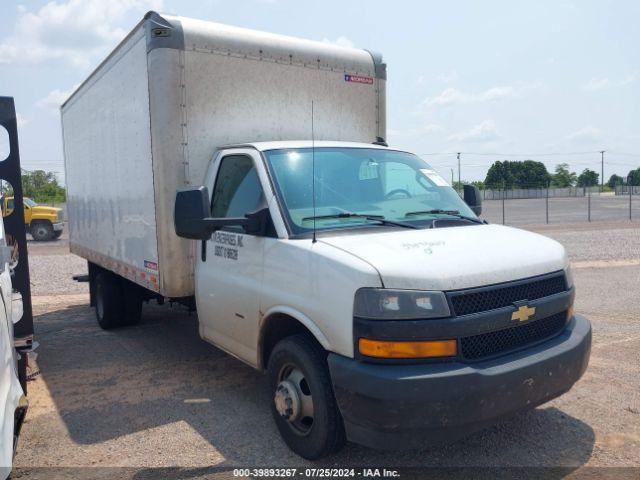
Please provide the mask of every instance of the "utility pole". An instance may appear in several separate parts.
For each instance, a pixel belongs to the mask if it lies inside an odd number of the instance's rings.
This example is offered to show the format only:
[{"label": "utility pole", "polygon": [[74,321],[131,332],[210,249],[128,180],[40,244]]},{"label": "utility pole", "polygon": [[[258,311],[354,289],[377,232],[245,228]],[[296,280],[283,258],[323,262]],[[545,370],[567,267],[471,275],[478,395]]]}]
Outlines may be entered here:
[{"label": "utility pole", "polygon": [[601,193],[603,192],[604,184],[604,155],[605,151],[603,149],[601,152],[600,150],[601,156]]},{"label": "utility pole", "polygon": [[451,185],[453,188],[454,184],[454,170],[455,169],[451,168]]},{"label": "utility pole", "polygon": [[457,153],[458,169],[458,188],[461,188],[461,166],[460,157],[461,153],[459,152]]}]

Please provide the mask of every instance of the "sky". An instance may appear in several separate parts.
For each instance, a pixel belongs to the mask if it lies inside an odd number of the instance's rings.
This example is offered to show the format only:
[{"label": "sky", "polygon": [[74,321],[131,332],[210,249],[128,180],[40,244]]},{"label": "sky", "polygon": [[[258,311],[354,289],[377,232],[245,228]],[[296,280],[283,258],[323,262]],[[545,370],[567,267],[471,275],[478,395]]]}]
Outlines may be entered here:
[{"label": "sky", "polygon": [[601,150],[605,150],[605,181],[613,172],[625,177],[630,169],[640,167],[640,28],[640,1],[547,0],[543,1],[382,1],[220,0],[90,0],[22,1],[2,0],[0,23],[0,95],[15,96],[19,128],[20,151],[23,168],[54,171],[64,183],[59,106],[149,9],[271,32],[382,52],[388,66],[387,105],[389,145],[422,154],[445,178],[458,177],[456,153],[461,152],[461,179],[481,181],[494,160],[542,160],[551,172],[558,163],[567,163],[578,173],[587,167],[600,172]]}]

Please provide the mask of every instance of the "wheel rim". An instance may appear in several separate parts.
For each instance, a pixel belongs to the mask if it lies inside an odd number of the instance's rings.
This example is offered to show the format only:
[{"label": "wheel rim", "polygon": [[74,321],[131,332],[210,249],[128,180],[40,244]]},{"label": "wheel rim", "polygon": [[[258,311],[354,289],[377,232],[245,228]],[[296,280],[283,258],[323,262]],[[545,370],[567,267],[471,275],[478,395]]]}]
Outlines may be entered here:
[{"label": "wheel rim", "polygon": [[296,365],[288,364],[281,368],[278,378],[278,383],[275,390],[274,399],[276,410],[294,432],[299,435],[305,435],[309,434],[313,426],[314,420],[314,409],[313,400],[309,385],[302,371]]},{"label": "wheel rim", "polygon": [[100,319],[102,319],[104,315],[104,302],[102,292],[102,287],[100,283],[99,282],[96,286],[96,308],[97,314]]},{"label": "wheel rim", "polygon": [[48,232],[46,228],[44,227],[37,227],[36,232],[38,236],[38,237],[43,238],[47,236]]}]

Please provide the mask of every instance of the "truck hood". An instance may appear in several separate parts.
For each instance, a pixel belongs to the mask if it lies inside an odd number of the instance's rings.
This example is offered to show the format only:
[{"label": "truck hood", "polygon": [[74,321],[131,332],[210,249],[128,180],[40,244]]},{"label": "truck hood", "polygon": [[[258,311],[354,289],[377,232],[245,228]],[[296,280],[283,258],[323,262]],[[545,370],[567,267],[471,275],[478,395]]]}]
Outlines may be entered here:
[{"label": "truck hood", "polygon": [[62,210],[61,208],[38,205],[39,206],[33,207],[32,206],[32,210],[34,214],[50,216],[55,216]]},{"label": "truck hood", "polygon": [[497,225],[475,225],[471,226],[416,230],[398,230],[376,233],[338,235],[330,237],[323,237],[320,241],[350,253],[372,265],[379,273],[384,286],[388,288],[434,290],[450,290],[475,287],[519,279],[561,270],[568,265],[564,247],[552,239],[523,230]]}]

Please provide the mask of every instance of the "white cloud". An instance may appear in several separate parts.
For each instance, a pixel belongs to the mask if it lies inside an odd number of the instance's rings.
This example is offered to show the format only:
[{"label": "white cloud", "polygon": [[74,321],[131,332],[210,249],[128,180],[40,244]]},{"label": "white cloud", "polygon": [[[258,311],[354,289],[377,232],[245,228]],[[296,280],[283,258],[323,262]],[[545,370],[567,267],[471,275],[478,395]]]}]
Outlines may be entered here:
[{"label": "white cloud", "polygon": [[428,98],[423,102],[428,106],[448,106],[462,104],[477,103],[495,101],[511,98],[519,97],[529,90],[538,88],[539,84],[528,84],[520,86],[496,86],[477,93],[469,92],[471,93],[461,91],[455,88],[450,87],[441,92],[438,96]]},{"label": "white cloud", "polygon": [[423,126],[418,129],[418,133],[430,134],[431,133],[438,133],[442,132],[444,129],[441,125],[430,123],[432,124],[427,124]]},{"label": "white cloud", "polygon": [[427,135],[439,133],[443,132],[444,128],[440,125],[432,123],[429,123],[418,127],[401,129],[387,128],[387,135],[400,136],[408,136]]},{"label": "white cloud", "polygon": [[440,73],[436,77],[436,79],[444,83],[451,83],[456,81],[460,78],[456,70],[450,70],[452,71]]},{"label": "white cloud", "polygon": [[596,127],[590,126],[586,126],[566,136],[566,139],[574,143],[584,144],[587,143],[594,143],[598,141],[602,138],[602,131]]},{"label": "white cloud", "polygon": [[610,88],[623,87],[630,84],[634,83],[640,79],[640,74],[631,74],[619,80],[612,80],[606,77],[602,78],[593,78],[583,85],[582,88],[585,91],[589,92],[593,92]]},{"label": "white cloud", "polygon": [[461,142],[488,142],[496,140],[500,138],[497,128],[493,120],[488,119],[473,127],[469,130],[450,135],[447,139],[448,141]]},{"label": "white cloud", "polygon": [[336,40],[331,40],[325,37],[322,40],[323,43],[330,44],[338,46],[350,48],[354,48],[355,46],[354,42],[352,40],[345,36],[340,36],[335,39]]},{"label": "white cloud", "polygon": [[36,104],[39,108],[49,109],[57,111],[57,110],[69,97],[78,86],[77,84],[67,90],[63,91],[56,89],[51,91],[43,98],[37,101]]},{"label": "white cloud", "polygon": [[467,103],[469,99],[468,95],[454,88],[447,88],[440,94],[436,97],[430,97],[425,100],[425,104],[429,106],[433,105],[440,106],[446,106],[450,105],[463,103]]},{"label": "white cloud", "polygon": [[602,78],[598,79],[596,78],[592,78],[587,83],[582,86],[582,89],[586,91],[595,91],[610,87],[611,81],[607,78]]},{"label": "white cloud", "polygon": [[0,40],[0,64],[27,63],[36,63],[48,60],[65,60],[76,66],[87,66],[94,55],[103,54],[125,36],[126,31],[118,26],[123,22],[132,23],[129,18],[133,15],[137,16],[149,9],[162,9],[163,0],[68,0],[66,1],[50,1],[36,11],[30,11],[23,7],[18,9],[18,16],[13,32],[8,36]]}]

